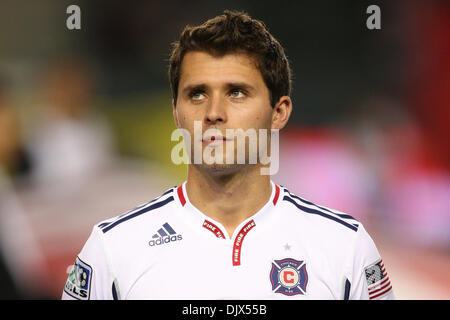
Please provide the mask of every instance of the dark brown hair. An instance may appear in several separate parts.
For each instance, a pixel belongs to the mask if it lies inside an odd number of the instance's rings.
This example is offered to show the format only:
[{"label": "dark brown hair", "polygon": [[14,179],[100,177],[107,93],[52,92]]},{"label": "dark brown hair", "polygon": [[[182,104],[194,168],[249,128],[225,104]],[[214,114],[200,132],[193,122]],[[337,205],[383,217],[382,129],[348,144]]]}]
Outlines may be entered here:
[{"label": "dark brown hair", "polygon": [[176,105],[178,89],[181,71],[181,66],[184,55],[190,51],[199,51],[206,52],[215,56],[221,56],[231,53],[245,53],[254,58],[255,62],[270,93],[270,101],[273,108],[281,96],[290,95],[291,85],[291,72],[288,60],[281,45],[268,31],[262,21],[252,19],[247,13],[225,10],[223,14],[215,17],[198,26],[186,26],[180,36],[179,41],[174,42],[170,57],[169,72],[169,77],[174,103]]}]

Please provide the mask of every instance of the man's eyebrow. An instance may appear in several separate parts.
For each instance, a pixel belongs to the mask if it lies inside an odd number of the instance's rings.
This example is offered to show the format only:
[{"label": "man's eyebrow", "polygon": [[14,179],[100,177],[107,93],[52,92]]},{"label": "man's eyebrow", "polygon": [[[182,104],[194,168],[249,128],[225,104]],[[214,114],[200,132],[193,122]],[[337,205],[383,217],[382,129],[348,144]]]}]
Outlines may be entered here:
[{"label": "man's eyebrow", "polygon": [[251,91],[255,90],[255,87],[247,83],[243,82],[233,82],[225,84],[227,85],[225,86],[230,89],[243,89],[247,91]]},{"label": "man's eyebrow", "polygon": [[206,87],[208,87],[204,84],[192,84],[194,85],[189,85],[183,88],[182,90],[182,94],[189,93],[195,91],[206,91]]},{"label": "man's eyebrow", "polygon": [[[254,91],[255,87],[247,83],[243,82],[230,82],[223,85],[228,89],[243,89],[247,91]],[[184,94],[196,91],[206,91],[208,87],[206,84],[202,83],[200,84],[196,84],[188,85],[183,88],[180,94]]]}]

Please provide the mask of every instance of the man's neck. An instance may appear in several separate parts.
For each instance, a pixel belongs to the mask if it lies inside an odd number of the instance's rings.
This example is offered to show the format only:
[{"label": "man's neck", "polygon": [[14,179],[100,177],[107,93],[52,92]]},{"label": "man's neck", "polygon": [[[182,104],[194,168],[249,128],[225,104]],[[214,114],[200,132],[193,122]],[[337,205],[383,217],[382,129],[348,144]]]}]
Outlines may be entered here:
[{"label": "man's neck", "polygon": [[217,172],[205,171],[191,165],[188,169],[188,177],[186,187],[186,191],[190,201],[195,207],[209,217],[219,222],[224,226],[231,237],[236,227],[243,221],[257,212],[269,201],[272,190],[271,191],[270,175],[261,175],[259,166],[248,166],[244,169],[234,173],[226,174],[217,174]]}]

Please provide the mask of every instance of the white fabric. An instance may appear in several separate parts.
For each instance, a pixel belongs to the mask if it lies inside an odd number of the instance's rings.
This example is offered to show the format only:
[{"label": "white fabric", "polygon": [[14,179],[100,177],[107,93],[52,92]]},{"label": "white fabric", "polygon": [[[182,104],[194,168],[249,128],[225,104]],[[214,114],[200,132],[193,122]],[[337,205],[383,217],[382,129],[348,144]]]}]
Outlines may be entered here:
[{"label": "white fabric", "polygon": [[[369,299],[365,269],[381,259],[376,247],[361,223],[341,213],[306,202],[273,183],[271,198],[261,210],[240,224],[230,239],[223,225],[202,213],[190,203],[185,190],[186,182],[180,188],[174,187],[152,202],[95,226],[90,237],[78,257],[93,269],[86,294],[90,299],[113,299],[113,281],[116,291],[116,297],[122,299],[344,299],[346,291],[346,282],[350,283],[349,299]],[[278,283],[281,279],[294,284],[300,277],[296,270],[280,272],[279,262],[284,259],[292,259],[306,265],[306,286],[301,290],[296,287],[293,294]],[[236,237],[240,237],[241,228],[253,220],[255,224],[241,241],[240,265],[233,265],[233,251]],[[203,226],[205,219],[219,228],[225,238],[218,238],[215,233]],[[83,298],[66,288],[71,288],[70,278],[62,295],[62,299]],[[158,232],[161,228],[168,234],[168,228],[162,228],[167,223],[175,234],[160,238]],[[393,291],[389,290],[375,299],[394,299]],[[276,292],[278,288],[272,288],[272,281],[286,293]]]}]

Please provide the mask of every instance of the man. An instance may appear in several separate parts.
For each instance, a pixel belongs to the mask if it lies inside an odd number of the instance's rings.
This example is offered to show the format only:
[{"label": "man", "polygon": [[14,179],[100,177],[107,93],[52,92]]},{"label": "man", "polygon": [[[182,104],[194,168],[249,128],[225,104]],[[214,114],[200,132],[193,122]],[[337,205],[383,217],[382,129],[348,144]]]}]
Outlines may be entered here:
[{"label": "man", "polygon": [[[256,162],[250,161],[255,152],[249,147],[244,150],[244,163],[236,161],[241,153],[236,143],[240,135],[229,135],[227,130],[245,132],[278,131],[286,125],[291,112],[289,64],[282,48],[260,21],[253,20],[245,13],[227,11],[197,27],[186,27],[171,53],[169,74],[173,96],[173,112],[176,126],[184,131],[189,158],[187,181],[146,204],[95,226],[89,239],[77,258],[64,289],[63,298],[91,299],[393,299],[392,288],[377,249],[361,223],[349,216],[314,204],[291,193],[287,189],[272,182],[269,175],[261,173],[265,164],[260,156]],[[258,142],[272,142],[269,134],[257,137]],[[275,151],[261,143],[259,151]],[[201,125],[200,139],[196,131],[196,126]],[[199,150],[202,161],[194,156]]]}]

